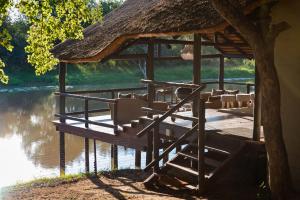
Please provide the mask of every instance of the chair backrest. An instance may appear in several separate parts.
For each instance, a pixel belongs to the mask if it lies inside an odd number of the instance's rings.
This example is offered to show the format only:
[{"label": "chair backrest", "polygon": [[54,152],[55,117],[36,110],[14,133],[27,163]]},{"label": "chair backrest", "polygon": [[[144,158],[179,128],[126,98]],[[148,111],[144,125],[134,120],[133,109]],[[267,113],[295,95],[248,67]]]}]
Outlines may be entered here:
[{"label": "chair backrest", "polygon": [[142,111],[141,107],[145,107],[147,106],[147,102],[139,99],[117,99],[116,107],[117,111],[116,112],[116,116],[114,116],[114,110],[113,112],[114,107],[111,107],[112,109],[111,113],[113,121],[114,120],[116,120],[116,123],[119,124],[124,124],[129,123],[132,121],[130,120],[135,120],[144,115],[146,114]]}]

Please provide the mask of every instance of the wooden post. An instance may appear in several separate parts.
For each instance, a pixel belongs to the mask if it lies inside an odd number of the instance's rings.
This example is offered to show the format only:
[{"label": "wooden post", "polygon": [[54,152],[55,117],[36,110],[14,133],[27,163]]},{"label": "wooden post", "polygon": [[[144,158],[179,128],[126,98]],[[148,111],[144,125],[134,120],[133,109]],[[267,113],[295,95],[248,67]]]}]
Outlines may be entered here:
[{"label": "wooden post", "polygon": [[113,144],[111,146],[111,169],[113,170],[117,170],[118,168],[118,146]]},{"label": "wooden post", "polygon": [[[84,139],[85,143],[85,167],[86,173],[89,173],[89,139],[87,138]],[[88,120],[89,119],[88,110],[89,110],[88,99],[85,99],[85,120]],[[85,123],[85,128],[88,128],[89,126],[88,122]]]},{"label": "wooden post", "polygon": [[135,150],[135,168],[137,169],[141,169],[141,151],[137,150]]},{"label": "wooden post", "polygon": [[[146,75],[148,80],[154,80],[154,45],[152,41],[149,41],[148,46],[147,58],[146,63]],[[153,85],[148,85],[148,105],[151,109],[154,100],[155,98],[155,89]]]},{"label": "wooden post", "polygon": [[176,153],[180,152],[182,149],[181,145],[180,145],[176,147]]},{"label": "wooden post", "polygon": [[[156,160],[159,158],[159,149],[160,143],[159,130],[159,126],[156,126],[153,130],[153,159]],[[157,173],[159,170],[159,163],[157,163],[153,168],[153,173]]]},{"label": "wooden post", "polygon": [[90,169],[89,171],[89,139],[87,138],[84,139],[85,147],[85,169],[86,173],[89,173]]},{"label": "wooden post", "polygon": [[153,143],[153,132],[151,131],[147,133],[147,140],[148,142],[147,146],[146,159],[146,165],[150,164],[152,160]]},{"label": "wooden post", "polygon": [[[169,155],[166,155],[163,159],[163,164],[167,163],[169,159]],[[168,148],[164,147],[163,150],[164,151]]]},{"label": "wooden post", "polygon": [[95,139],[93,140],[94,144],[94,172],[96,177],[97,175],[97,170],[98,172],[97,167],[97,160],[96,145],[96,140]]},{"label": "wooden post", "polygon": [[258,141],[260,140],[261,132],[261,110],[262,100],[261,91],[260,76],[259,78],[257,67],[255,67],[255,93],[254,112],[253,110],[254,115],[253,132],[253,139],[254,141]]},{"label": "wooden post", "polygon": [[203,100],[201,99],[200,101],[198,113],[199,113],[198,118],[198,189],[199,193],[203,193],[203,192],[205,188],[205,166],[204,159],[205,141],[205,104]]},{"label": "wooden post", "polygon": [[251,86],[252,85],[248,84],[246,86],[246,93],[249,94],[250,94],[251,90]]},{"label": "wooden post", "polygon": [[[146,65],[146,75],[148,80],[154,80],[154,46],[153,41],[149,41],[148,44],[147,56]],[[147,140],[148,138],[148,146],[146,154],[146,163],[147,165],[151,162],[152,158],[152,133],[149,132],[148,135]],[[148,87],[148,107],[152,108],[152,105],[155,98],[155,90],[154,86],[149,84]],[[152,114],[149,114],[148,117],[152,117]]]},{"label": "wooden post", "polygon": [[[201,82],[201,35],[199,34],[194,34],[194,38],[193,55],[193,83],[196,84],[200,84]],[[192,110],[193,112],[193,116],[196,117],[198,116],[197,111],[198,113],[199,98],[195,98],[193,101],[193,106]]]},{"label": "wooden post", "polygon": [[219,76],[219,88],[220,90],[224,90],[224,57],[222,54],[220,57],[220,61]]},{"label": "wooden post", "polygon": [[161,53],[162,49],[161,43],[158,43],[157,50],[157,56],[158,58],[161,57]]},{"label": "wooden post", "polygon": [[[60,144],[60,174],[61,176],[65,175],[65,133],[63,132],[59,132]],[[64,93],[66,90],[65,78],[66,76],[66,70],[67,66],[66,63],[60,63],[59,68],[59,91],[60,93]],[[59,99],[59,114],[64,115],[65,113],[65,98],[64,96],[60,96]],[[61,124],[62,123],[66,123],[64,119],[60,119]]]}]

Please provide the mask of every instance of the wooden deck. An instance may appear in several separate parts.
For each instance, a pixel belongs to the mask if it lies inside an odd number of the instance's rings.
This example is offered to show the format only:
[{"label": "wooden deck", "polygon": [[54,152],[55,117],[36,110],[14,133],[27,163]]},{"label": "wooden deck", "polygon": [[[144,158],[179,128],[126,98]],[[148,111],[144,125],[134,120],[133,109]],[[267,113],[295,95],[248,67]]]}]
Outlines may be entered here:
[{"label": "wooden deck", "polygon": [[[245,116],[240,116],[227,113],[218,112],[216,109],[206,109],[206,130],[215,130],[223,134],[228,134],[242,137],[251,139],[252,138],[253,130],[253,117]],[[177,118],[175,122],[172,122],[170,118],[167,118],[164,122],[178,126],[186,127],[187,128],[191,128],[193,124],[189,121],[178,119]],[[191,110],[187,112],[180,112],[180,115],[188,116],[192,116]]]},{"label": "wooden deck", "polygon": [[[113,128],[107,128],[102,126],[94,125],[89,125],[89,128],[85,128],[85,123],[75,121],[71,120],[66,120],[66,122],[62,123],[56,120],[56,121],[52,122],[56,125],[57,131],[63,132],[75,135],[86,138],[100,140],[100,141],[121,146],[124,146],[129,148],[133,148],[139,150],[145,150],[147,145],[147,141],[145,137],[139,138],[136,137],[136,131],[133,133],[129,131],[125,133],[123,130],[123,127],[119,126],[116,134]],[[103,115],[101,116],[90,117],[89,120],[108,124],[113,124],[113,122],[110,115]]]},{"label": "wooden deck", "polygon": [[[147,138],[145,137],[138,138],[136,135],[143,127],[139,127],[131,128],[130,124],[123,125],[118,127],[117,133],[114,132],[113,128],[108,128],[96,125],[89,125],[89,128],[85,128],[85,123],[70,120],[66,120],[66,122],[62,123],[58,121],[53,121],[59,131],[91,139],[95,139],[112,144],[123,146],[136,149],[142,151],[147,149]],[[243,116],[239,116],[231,114],[218,112],[217,110],[211,109],[206,109],[206,130],[210,132],[212,131],[221,134],[238,136],[244,139],[251,139],[253,132],[253,117]],[[165,136],[165,129],[169,129],[176,130],[174,137],[178,137],[187,130],[192,127],[192,122],[187,120],[177,119],[173,122],[169,116],[160,126],[160,134]],[[89,120],[108,124],[113,124],[110,114],[101,116],[90,117]],[[186,116],[192,116],[191,110],[186,112],[178,112],[178,114]],[[149,119],[148,123],[152,122]],[[143,119],[147,119],[146,117]]]}]

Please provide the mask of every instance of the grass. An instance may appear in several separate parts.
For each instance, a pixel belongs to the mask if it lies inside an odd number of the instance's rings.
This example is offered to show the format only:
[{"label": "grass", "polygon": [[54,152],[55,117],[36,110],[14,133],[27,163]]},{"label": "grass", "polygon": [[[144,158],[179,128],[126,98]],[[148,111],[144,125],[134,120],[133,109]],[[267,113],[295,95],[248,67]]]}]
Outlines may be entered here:
[{"label": "grass", "polygon": [[[95,84],[104,85],[119,84],[117,85],[126,84],[133,84],[138,83],[143,76],[137,67],[120,67],[122,66],[108,67],[79,66],[75,67],[72,66],[68,68],[67,79],[67,84],[72,85],[82,85]],[[58,84],[58,71],[55,70],[42,76],[35,76],[34,72],[29,70],[25,71],[21,71],[17,73],[9,74],[10,78],[9,86],[33,86],[56,85]],[[193,71],[191,65],[177,64],[173,66],[155,66],[155,78],[158,80],[170,81],[183,80],[191,80]],[[246,65],[241,65],[239,66],[225,67],[225,78],[254,78],[254,68]],[[218,79],[219,68],[215,66],[204,66],[202,69],[202,79]]]},{"label": "grass", "polygon": [[16,188],[21,187],[53,187],[58,185],[63,184],[73,183],[86,178],[89,176],[91,176],[91,174],[79,173],[80,174],[65,175],[65,176],[50,178],[43,178],[35,179],[29,182],[23,183],[19,183],[12,187]]}]

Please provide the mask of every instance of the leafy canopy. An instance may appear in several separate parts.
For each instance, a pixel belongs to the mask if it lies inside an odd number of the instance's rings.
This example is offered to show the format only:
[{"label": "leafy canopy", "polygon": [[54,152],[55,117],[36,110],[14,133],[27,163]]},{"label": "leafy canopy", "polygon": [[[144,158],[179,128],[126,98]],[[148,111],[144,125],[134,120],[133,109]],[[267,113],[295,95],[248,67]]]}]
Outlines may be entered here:
[{"label": "leafy canopy", "polygon": [[[7,30],[8,29],[2,28],[2,26],[5,20],[8,15],[9,8],[13,5],[12,4],[11,0],[1,0],[0,3],[0,48],[1,46],[3,47],[9,51],[13,51],[13,47],[10,42],[12,38],[11,37]],[[5,63],[0,59],[0,82],[7,84],[8,82],[8,76],[5,75],[3,68],[5,67]]]},{"label": "leafy canopy", "polygon": [[[51,50],[58,41],[64,41],[67,39],[83,39],[83,25],[85,24],[94,23],[102,19],[102,11],[101,6],[96,4],[94,1],[86,0],[19,0],[16,6],[22,14],[24,14],[30,25],[27,40],[28,45],[25,49],[28,54],[28,62],[35,67],[36,74],[39,75],[44,74],[52,69],[60,62],[55,58],[51,52]],[[12,0],[0,0],[0,45],[10,51],[12,51],[12,46],[10,43],[11,37],[7,30],[1,28],[8,15],[9,10],[13,5]],[[3,70],[5,65],[0,59],[0,81],[3,83],[7,83],[8,79]]]}]

